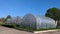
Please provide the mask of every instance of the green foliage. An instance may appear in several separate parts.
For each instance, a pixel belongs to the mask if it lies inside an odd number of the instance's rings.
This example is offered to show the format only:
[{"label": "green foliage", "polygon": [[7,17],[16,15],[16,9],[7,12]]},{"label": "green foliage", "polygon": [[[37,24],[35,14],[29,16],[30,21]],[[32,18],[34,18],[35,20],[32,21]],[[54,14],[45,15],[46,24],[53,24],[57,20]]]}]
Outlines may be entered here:
[{"label": "green foliage", "polygon": [[57,25],[58,26],[60,26],[60,21],[59,23],[60,17],[60,9],[56,8],[52,8],[48,9],[46,14],[44,15],[51,18],[58,22]]},{"label": "green foliage", "polygon": [[12,16],[8,15],[5,20],[6,22],[8,18],[9,20],[11,17]]},{"label": "green foliage", "polygon": [[48,9],[46,14],[44,15],[51,18],[55,20],[60,20],[60,9],[56,8],[52,8]]},{"label": "green foliage", "polygon": [[60,29],[60,26],[55,27],[58,29]]},{"label": "green foliage", "polygon": [[14,28],[20,30],[30,31],[34,31],[35,29],[34,28],[22,26],[14,24],[2,24],[2,26],[9,27],[10,28]]},{"label": "green foliage", "polygon": [[10,25],[5,24],[1,25],[3,26],[11,28],[14,28],[20,30],[30,31],[31,32],[36,31],[40,31],[49,30],[60,29],[60,26],[58,26],[55,28],[43,28],[37,29],[29,27],[22,26],[14,24],[8,24]]},{"label": "green foliage", "polygon": [[33,31],[37,29],[34,28],[22,26],[20,26],[16,29],[18,29],[22,30],[20,29],[28,31]]},{"label": "green foliage", "polygon": [[6,18],[2,17],[1,20],[2,23],[0,24],[4,24],[5,23],[5,19]]}]

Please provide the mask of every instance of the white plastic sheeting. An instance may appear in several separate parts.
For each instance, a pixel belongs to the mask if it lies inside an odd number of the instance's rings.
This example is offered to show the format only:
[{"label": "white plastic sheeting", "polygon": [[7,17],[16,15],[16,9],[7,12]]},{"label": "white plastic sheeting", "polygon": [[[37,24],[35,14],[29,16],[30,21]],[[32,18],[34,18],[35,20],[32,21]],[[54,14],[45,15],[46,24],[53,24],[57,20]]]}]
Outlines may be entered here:
[{"label": "white plastic sheeting", "polygon": [[30,27],[38,29],[43,28],[56,28],[57,24],[56,26],[57,22],[56,24],[55,21],[52,19],[48,17],[38,16],[37,16],[30,14],[26,14],[22,19],[19,17],[14,17],[10,19],[8,19],[6,23],[9,24],[15,24],[23,26]]},{"label": "white plastic sheeting", "polygon": [[36,28],[36,18],[32,15],[25,15],[22,20],[22,21],[21,25],[24,26],[33,27],[31,28]]},{"label": "white plastic sheeting", "polygon": [[22,21],[22,19],[18,16],[16,17],[12,17],[11,19],[7,19],[6,24],[15,24],[20,25],[20,24]]},{"label": "white plastic sheeting", "polygon": [[22,21],[21,25],[24,26],[28,27],[26,26],[38,29],[43,28],[55,28],[56,26],[56,24],[54,20],[48,17],[37,16],[30,14],[26,14],[23,18],[23,23]]}]

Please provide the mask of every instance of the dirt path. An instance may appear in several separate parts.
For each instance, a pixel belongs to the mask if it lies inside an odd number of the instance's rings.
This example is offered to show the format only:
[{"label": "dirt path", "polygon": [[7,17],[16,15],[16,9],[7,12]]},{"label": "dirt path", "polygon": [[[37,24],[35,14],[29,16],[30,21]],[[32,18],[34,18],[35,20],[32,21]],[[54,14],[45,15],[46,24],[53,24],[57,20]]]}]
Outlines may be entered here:
[{"label": "dirt path", "polygon": [[2,26],[0,26],[0,34],[34,34],[29,32],[17,30],[11,28],[7,28]]},{"label": "dirt path", "polygon": [[[36,34],[34,33],[23,31],[18,30],[14,29],[1,26],[0,27],[0,34]],[[60,30],[55,32],[51,32],[41,33],[37,33],[40,34],[60,34]]]}]

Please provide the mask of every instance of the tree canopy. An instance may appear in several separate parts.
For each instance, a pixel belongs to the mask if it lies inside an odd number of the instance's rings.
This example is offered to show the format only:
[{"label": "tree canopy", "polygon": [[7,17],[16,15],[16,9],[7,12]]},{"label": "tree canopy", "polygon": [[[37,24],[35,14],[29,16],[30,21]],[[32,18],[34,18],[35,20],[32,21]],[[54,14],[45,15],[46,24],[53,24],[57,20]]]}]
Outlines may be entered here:
[{"label": "tree canopy", "polygon": [[57,26],[60,26],[60,9],[58,8],[52,8],[48,9],[46,14],[44,15],[51,18],[55,20],[56,22],[57,20]]},{"label": "tree canopy", "polygon": [[8,15],[5,20],[12,18],[10,17],[12,16]]},{"label": "tree canopy", "polygon": [[44,15],[51,18],[55,20],[60,20],[60,9],[58,8],[54,8],[56,7],[48,9],[46,14]]}]

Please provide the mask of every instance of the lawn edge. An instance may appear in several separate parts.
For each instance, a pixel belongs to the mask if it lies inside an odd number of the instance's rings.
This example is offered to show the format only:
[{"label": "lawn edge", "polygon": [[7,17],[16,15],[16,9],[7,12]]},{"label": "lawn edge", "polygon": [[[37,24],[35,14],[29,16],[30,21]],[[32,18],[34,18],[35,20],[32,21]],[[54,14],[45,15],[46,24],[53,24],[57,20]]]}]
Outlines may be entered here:
[{"label": "lawn edge", "polygon": [[33,31],[33,33],[39,33],[50,32],[54,32],[60,30],[60,29],[56,29],[54,30],[50,30],[38,31]]}]

